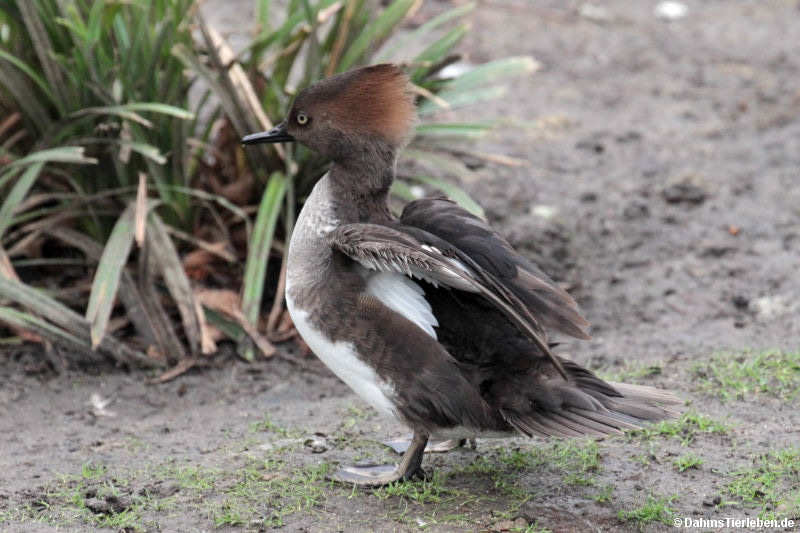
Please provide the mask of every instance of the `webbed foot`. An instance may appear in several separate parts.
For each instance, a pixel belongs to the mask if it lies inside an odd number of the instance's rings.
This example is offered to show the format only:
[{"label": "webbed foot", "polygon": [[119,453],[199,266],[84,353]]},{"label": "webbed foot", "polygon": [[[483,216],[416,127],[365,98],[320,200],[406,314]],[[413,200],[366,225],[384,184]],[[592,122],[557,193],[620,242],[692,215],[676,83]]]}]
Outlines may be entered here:
[{"label": "webbed foot", "polygon": [[380,465],[350,466],[342,468],[328,477],[335,481],[367,487],[374,487],[387,485],[400,480],[408,480],[417,477],[424,478],[425,474],[421,467],[422,459],[428,439],[427,434],[415,432],[410,443],[406,448],[399,464],[395,465]]}]

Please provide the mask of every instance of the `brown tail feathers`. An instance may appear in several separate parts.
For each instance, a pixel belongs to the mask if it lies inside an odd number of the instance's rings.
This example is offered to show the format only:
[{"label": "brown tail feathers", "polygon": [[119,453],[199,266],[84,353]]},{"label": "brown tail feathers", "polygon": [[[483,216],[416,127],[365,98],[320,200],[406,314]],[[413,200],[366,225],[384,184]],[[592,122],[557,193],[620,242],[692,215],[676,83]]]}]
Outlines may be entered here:
[{"label": "brown tail feathers", "polygon": [[519,401],[501,408],[501,412],[507,422],[517,430],[528,436],[553,436],[564,437],[618,434],[625,430],[638,428],[648,423],[677,417],[680,413],[679,408],[682,401],[670,392],[647,386],[605,382],[589,371],[566,359],[561,360],[571,379],[567,382],[557,379],[540,381],[535,389],[527,395],[530,401],[525,409],[520,409]]}]

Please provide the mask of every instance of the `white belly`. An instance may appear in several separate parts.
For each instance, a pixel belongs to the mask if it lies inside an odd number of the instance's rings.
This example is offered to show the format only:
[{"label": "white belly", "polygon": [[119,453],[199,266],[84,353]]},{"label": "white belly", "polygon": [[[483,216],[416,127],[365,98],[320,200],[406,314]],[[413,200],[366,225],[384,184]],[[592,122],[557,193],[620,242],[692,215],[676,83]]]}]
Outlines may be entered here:
[{"label": "white belly", "polygon": [[397,417],[395,406],[391,399],[394,395],[391,384],[382,379],[374,370],[359,358],[353,344],[341,341],[334,342],[322,335],[320,331],[314,327],[308,319],[308,313],[297,308],[289,295],[288,290],[286,296],[288,310],[298,332],[314,353],[325,363],[328,368],[350,387],[357,394],[379,412],[388,416]]}]

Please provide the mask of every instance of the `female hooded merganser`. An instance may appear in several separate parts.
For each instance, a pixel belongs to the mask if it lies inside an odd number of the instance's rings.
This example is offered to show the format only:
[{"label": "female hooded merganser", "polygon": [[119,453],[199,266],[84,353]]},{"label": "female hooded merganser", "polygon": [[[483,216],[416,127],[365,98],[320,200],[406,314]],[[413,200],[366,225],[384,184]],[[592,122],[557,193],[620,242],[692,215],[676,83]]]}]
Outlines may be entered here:
[{"label": "female hooded merganser", "polygon": [[673,395],[655,388],[606,382],[580,366],[551,352],[545,327],[579,338],[588,338],[586,322],[573,299],[483,221],[442,196],[409,202],[398,219],[390,212],[387,202],[398,151],[408,142],[415,120],[415,107],[407,76],[395,65],[383,64],[350,71],[318,82],[298,93],[287,119],[269,131],[244,137],[243,144],[298,141],[333,161],[330,170],[316,184],[300,214],[290,241],[286,290],[287,306],[298,332],[318,357],[342,380],[380,412],[397,418],[413,430],[413,438],[399,465],[342,468],[332,477],[339,481],[376,486],[419,475],[424,450],[429,437],[511,436],[516,432],[529,436],[572,436],[609,434],[675,415],[668,405],[679,403]]}]

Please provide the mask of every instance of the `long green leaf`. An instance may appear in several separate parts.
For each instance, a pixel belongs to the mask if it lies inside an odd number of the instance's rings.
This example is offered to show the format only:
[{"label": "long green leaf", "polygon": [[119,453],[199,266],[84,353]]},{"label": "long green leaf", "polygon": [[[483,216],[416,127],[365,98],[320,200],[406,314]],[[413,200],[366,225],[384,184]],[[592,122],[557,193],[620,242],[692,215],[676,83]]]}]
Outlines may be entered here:
[{"label": "long green leaf", "polygon": [[7,278],[0,274],[0,299],[9,300],[15,302],[34,313],[43,317],[75,335],[83,338],[80,332],[85,330],[85,345],[89,347],[88,325],[83,317],[58,301],[31,287],[16,280]]},{"label": "long green leaf", "polygon": [[54,58],[54,49],[48,33],[38,11],[38,2],[17,2],[16,4],[20,11],[39,60],[49,84],[55,90],[53,103],[62,111],[66,103],[66,92],[60,67]]},{"label": "long green leaf", "polygon": [[[251,324],[257,324],[260,312],[268,261],[277,220],[286,188],[286,178],[281,172],[274,172],[270,177],[267,187],[262,197],[249,247],[243,283],[242,307],[244,315]],[[250,361],[254,357],[252,351],[248,349],[243,356]]]},{"label": "long green leaf", "polygon": [[9,168],[20,167],[40,162],[53,163],[92,164],[97,164],[97,159],[85,156],[83,147],[69,146],[40,150],[32,153],[22,158],[16,160],[8,165]]},{"label": "long green leaf", "polygon": [[[492,100],[500,98],[506,95],[508,90],[506,86],[493,86],[489,87],[460,91],[462,90],[444,90],[437,95],[448,103],[451,109],[474,104],[484,101]],[[441,110],[439,106],[433,102],[426,100],[421,103],[418,108],[418,114],[422,116]]]},{"label": "long green leaf", "polygon": [[133,151],[138,153],[147,159],[151,160],[159,165],[163,165],[167,162],[167,158],[163,155],[157,147],[141,142],[134,142],[120,141],[120,145],[128,147]]},{"label": "long green leaf", "polygon": [[90,107],[82,109],[72,114],[72,116],[80,116],[88,114],[109,114],[116,115],[127,118],[135,117],[136,122],[145,123],[150,126],[150,122],[139,116],[136,112],[148,111],[175,117],[186,120],[191,120],[195,118],[194,113],[188,111],[171,105],[153,102],[139,102],[113,106]]},{"label": "long green leaf", "polygon": [[19,328],[31,330],[45,338],[53,342],[60,344],[65,344],[74,348],[85,350],[90,350],[90,346],[77,337],[62,329],[36,316],[7,307],[0,306],[0,321]]},{"label": "long green leaf", "polygon": [[350,69],[363,57],[370,47],[387,36],[397,24],[399,24],[408,12],[415,2],[415,0],[396,0],[388,7],[373,21],[365,28],[347,50],[340,61],[337,71],[342,72]]},{"label": "long green leaf", "polygon": [[[0,61],[0,83],[4,89],[3,93],[9,93],[15,101],[16,106],[26,117],[28,122],[37,133],[45,131],[50,125],[52,121],[48,110],[44,103],[33,88],[22,75],[17,68],[4,61]],[[0,97],[5,98],[5,94],[0,93]]]},{"label": "long green leaf", "polygon": [[393,196],[399,198],[408,202],[419,198],[418,194],[415,194],[410,185],[404,181],[398,180],[394,180],[391,187],[390,191]]},{"label": "long green leaf", "polygon": [[425,38],[434,30],[450,21],[464,16],[474,10],[477,3],[472,2],[451,9],[435,17],[422,25],[395,45],[393,42],[390,49],[382,50],[375,58],[375,62],[383,62],[392,59],[399,60],[404,59],[398,54],[407,50],[410,45],[424,42]]},{"label": "long green leaf", "polygon": [[488,124],[472,123],[431,123],[418,125],[415,131],[417,136],[442,137],[471,138],[470,139],[480,138],[486,135],[492,129],[492,125]]},{"label": "long green leaf", "polygon": [[148,222],[147,241],[151,254],[161,273],[168,291],[177,305],[192,354],[198,354],[200,350],[200,342],[201,330],[193,291],[176,249],[168,234],[165,224],[156,213],[151,213]]},{"label": "long green leaf", "polygon": [[[440,62],[467,33],[469,29],[467,25],[461,25],[449,31],[437,41],[433,43],[417,56],[413,62],[418,64],[427,65],[432,65]],[[429,70],[428,66],[418,67],[412,74],[411,79],[418,84]]]},{"label": "long green leaf", "polygon": [[85,108],[71,114],[70,117],[75,118],[87,115],[113,115],[118,117],[136,122],[148,128],[153,128],[153,123],[133,111],[121,108],[121,106],[109,106],[107,107],[93,107]]},{"label": "long green leaf", "polygon": [[497,84],[501,79],[520,75],[533,73],[540,68],[539,64],[532,56],[521,56],[517,57],[511,57],[493,61],[476,67],[462,74],[448,83],[447,90],[451,91],[471,89],[482,85],[491,84]]},{"label": "long green leaf", "polygon": [[483,208],[460,187],[443,179],[428,176],[418,175],[408,177],[409,180],[425,184],[435,188],[444,193],[452,200],[471,213],[481,218],[485,218],[485,214]]},{"label": "long green leaf", "polygon": [[[7,299],[15,302],[34,313],[43,317],[71,335],[80,339],[80,345],[91,350],[89,324],[86,319],[65,305],[35,289],[18,281],[6,278],[0,275],[0,299]],[[122,363],[133,363],[147,367],[163,366],[162,362],[148,357],[142,353],[130,348],[108,335],[103,340],[100,347],[103,351]]]},{"label": "long green leaf", "polygon": [[104,337],[116,297],[121,276],[131,250],[134,236],[134,220],[135,204],[131,203],[118,219],[106,244],[96,270],[87,307],[86,318],[90,323],[90,331],[92,347],[96,348]]},{"label": "long green leaf", "polygon": [[0,239],[11,223],[14,212],[18,206],[24,199],[40,173],[44,165],[44,162],[37,162],[28,167],[17,181],[0,207]]},{"label": "long green leaf", "polygon": [[52,103],[54,97],[50,89],[45,81],[37,72],[24,62],[15,56],[3,50],[0,50],[0,58],[4,59],[14,65],[29,77],[30,77],[48,98]]}]

